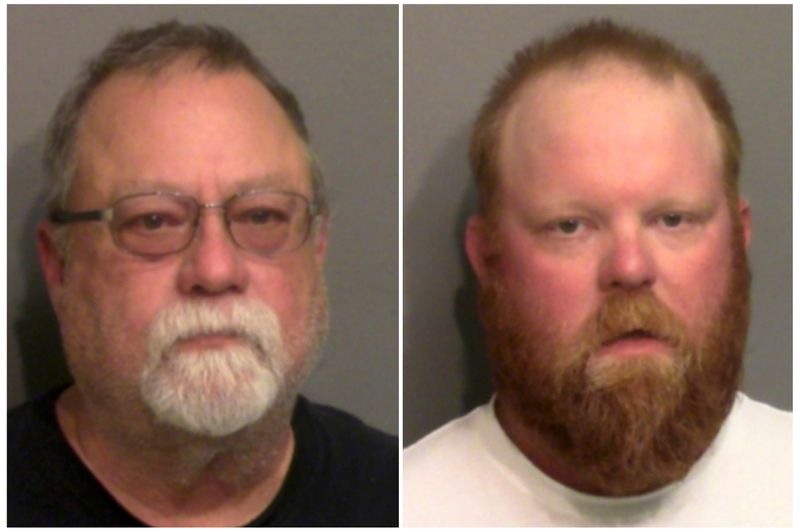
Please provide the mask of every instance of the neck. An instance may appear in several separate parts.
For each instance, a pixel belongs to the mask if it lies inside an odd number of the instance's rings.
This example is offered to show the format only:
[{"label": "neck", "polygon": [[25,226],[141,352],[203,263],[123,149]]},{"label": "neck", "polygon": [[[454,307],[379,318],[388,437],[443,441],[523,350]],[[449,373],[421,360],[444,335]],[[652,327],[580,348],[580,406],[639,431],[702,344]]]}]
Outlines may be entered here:
[{"label": "neck", "polygon": [[[258,516],[274,498],[287,475],[294,449],[294,439],[290,424],[293,401],[264,417],[260,422],[224,438],[197,436],[151,423],[136,425],[127,421],[123,430],[109,417],[95,414],[77,389],[73,386],[59,398],[56,407],[57,417],[68,442],[94,476],[127,511],[147,524],[161,526],[233,526],[243,524]],[[137,426],[138,435],[131,434],[130,425]]]}]

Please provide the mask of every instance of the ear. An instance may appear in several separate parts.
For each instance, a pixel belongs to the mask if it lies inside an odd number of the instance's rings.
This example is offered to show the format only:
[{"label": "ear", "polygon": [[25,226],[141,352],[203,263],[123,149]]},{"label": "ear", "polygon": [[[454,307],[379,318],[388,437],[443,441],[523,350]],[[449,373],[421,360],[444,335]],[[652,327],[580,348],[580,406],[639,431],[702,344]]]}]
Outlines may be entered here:
[{"label": "ear", "polygon": [[36,242],[39,259],[51,301],[55,302],[55,296],[63,286],[65,275],[65,259],[55,240],[54,233],[55,228],[52,224],[46,221],[40,221],[36,228]]},{"label": "ear", "polygon": [[488,224],[484,217],[478,215],[474,215],[469,218],[466,226],[465,237],[465,249],[471,266],[481,286],[486,286],[488,279],[488,272],[487,259],[490,248]]},{"label": "ear", "polygon": [[738,215],[740,220],[743,239],[745,250],[749,251],[751,239],[752,228],[751,213],[749,203],[743,198],[739,200]]},{"label": "ear", "polygon": [[328,240],[328,232],[330,220],[329,216],[326,215],[319,218],[317,223],[317,227],[314,231],[314,252],[315,258],[320,268],[324,265],[327,252]]}]

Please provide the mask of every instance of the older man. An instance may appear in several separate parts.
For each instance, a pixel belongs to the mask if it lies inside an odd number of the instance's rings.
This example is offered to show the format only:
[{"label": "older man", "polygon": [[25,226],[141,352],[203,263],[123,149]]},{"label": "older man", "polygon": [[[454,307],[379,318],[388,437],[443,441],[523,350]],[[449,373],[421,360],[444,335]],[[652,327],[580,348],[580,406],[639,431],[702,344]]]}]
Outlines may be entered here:
[{"label": "older man", "polygon": [[738,392],[749,314],[749,272],[746,255],[751,235],[749,206],[738,194],[740,139],[730,105],[719,83],[696,56],[678,50],[660,38],[604,21],[585,24],[520,51],[496,84],[474,127],[470,155],[480,197],[480,211],[467,222],[465,246],[480,287],[480,309],[491,357],[496,394],[490,403],[443,427],[407,450],[404,459],[404,522],[409,525],[552,526],[609,525],[791,525],[791,415],[756,402]]},{"label": "older man", "polygon": [[51,215],[37,230],[38,247],[50,297],[57,315],[74,385],[16,409],[9,417],[9,525],[272,525],[397,525],[397,441],[342,412],[312,404],[298,395],[298,388],[312,368],[327,325],[327,301],[322,269],[327,243],[327,211],[321,174],[309,146],[302,113],[292,93],[279,83],[236,37],[220,28],[169,23],[119,35],[89,66],[78,84],[64,96],[49,128],[45,160],[54,185]]}]

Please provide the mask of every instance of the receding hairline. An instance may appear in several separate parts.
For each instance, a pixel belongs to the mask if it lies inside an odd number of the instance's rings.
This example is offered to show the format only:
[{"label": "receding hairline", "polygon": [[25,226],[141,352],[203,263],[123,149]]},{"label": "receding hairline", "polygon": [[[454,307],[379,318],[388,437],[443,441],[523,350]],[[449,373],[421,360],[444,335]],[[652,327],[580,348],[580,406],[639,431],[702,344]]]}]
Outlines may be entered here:
[{"label": "receding hairline", "polygon": [[[606,83],[628,86],[634,90],[645,85],[652,87],[653,93],[662,90],[682,99],[711,130],[711,140],[716,150],[719,178],[723,179],[725,145],[720,130],[698,87],[690,77],[679,71],[655,74],[645,66],[633,61],[610,54],[600,54],[595,57],[576,62],[567,61],[551,65],[531,76],[520,84],[498,114],[496,148],[499,184],[503,182],[502,153],[508,140],[509,128],[523,118],[522,113],[533,113],[536,117],[543,113],[552,113],[553,109],[541,104],[538,100],[560,94],[559,90],[583,84],[588,86]],[[624,91],[619,96],[624,99]]]},{"label": "receding hairline", "polygon": [[112,73],[107,77],[92,90],[83,106],[76,124],[76,142],[80,137],[80,133],[86,120],[92,113],[93,109],[97,104],[98,96],[106,96],[109,85],[119,83],[127,79],[134,82],[132,92],[144,89],[155,88],[160,84],[168,83],[178,76],[191,75],[214,77],[235,76],[247,81],[256,91],[266,96],[270,107],[277,111],[298,140],[303,143],[308,143],[302,132],[297,130],[289,114],[269,88],[255,75],[245,67],[240,65],[226,65],[222,67],[210,67],[202,61],[202,56],[191,51],[188,55],[181,55],[155,69],[150,65],[145,65],[122,69]]},{"label": "receding hairline", "polygon": [[622,24],[605,18],[588,20],[570,25],[548,37],[538,38],[516,51],[494,82],[473,126],[469,149],[469,162],[478,190],[479,212],[487,216],[495,209],[496,185],[500,177],[496,166],[497,137],[498,125],[502,124],[508,105],[521,85],[554,65],[565,64],[581,64],[601,56],[609,56],[628,61],[642,68],[656,79],[669,79],[677,73],[687,76],[701,94],[703,102],[711,114],[724,149],[724,179],[726,190],[732,200],[737,198],[742,149],[742,141],[729,99],[719,79],[695,51],[680,48],[669,41],[644,29]]},{"label": "receding hairline", "polygon": [[[499,103],[492,112],[484,115],[484,108],[473,132],[472,144],[479,140],[475,133],[494,138],[490,145],[489,162],[494,169],[495,178],[487,201],[479,185],[480,211],[491,219],[497,214],[497,203],[504,179],[501,158],[505,133],[511,113],[519,107],[521,100],[538,86],[561,76],[560,82],[568,82],[570,78],[579,83],[585,80],[595,79],[605,71],[617,75],[622,72],[663,87],[684,85],[700,105],[713,130],[718,152],[720,178],[724,181],[727,193],[732,201],[738,197],[738,188],[735,182],[731,183],[726,173],[727,153],[730,144],[736,144],[735,140],[730,139],[725,125],[716,118],[696,79],[680,65],[671,63],[647,64],[634,54],[621,52],[614,48],[600,48],[586,51],[576,56],[561,57],[532,69],[514,85],[512,90],[495,103]],[[478,128],[478,124],[488,118],[492,120]]]},{"label": "receding hairline", "polygon": [[[261,80],[245,67],[240,65],[210,66],[202,61],[202,50],[198,50],[176,55],[156,68],[149,64],[122,69],[112,73],[94,88],[85,103],[76,123],[75,133],[73,182],[69,194],[73,194],[86,184],[85,179],[90,178],[81,171],[82,153],[86,145],[87,121],[97,117],[105,120],[105,115],[97,110],[98,101],[110,96],[107,91],[120,89],[109,85],[127,82],[134,82],[121,93],[117,93],[113,98],[125,97],[139,91],[157,88],[159,84],[168,84],[177,77],[186,75],[211,76],[238,76],[247,81],[256,92],[262,94],[270,103],[271,110],[279,114],[286,130],[291,136],[306,164],[303,180],[308,182],[308,192],[314,195],[313,172],[313,156],[308,142],[297,129],[286,111],[275,96]],[[119,100],[111,104],[115,107],[126,105],[124,100]]]}]

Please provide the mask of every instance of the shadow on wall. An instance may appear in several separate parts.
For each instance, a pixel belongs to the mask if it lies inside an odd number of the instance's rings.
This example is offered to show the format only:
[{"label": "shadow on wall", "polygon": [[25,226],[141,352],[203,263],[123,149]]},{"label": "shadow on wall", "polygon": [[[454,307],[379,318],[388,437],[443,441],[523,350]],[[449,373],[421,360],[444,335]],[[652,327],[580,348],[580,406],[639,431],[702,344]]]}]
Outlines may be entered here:
[{"label": "shadow on wall", "polygon": [[405,210],[404,225],[404,391],[404,446],[409,445],[437,427],[487,401],[492,391],[489,366],[486,359],[482,331],[476,307],[476,283],[463,248],[463,233],[467,218],[474,212],[476,193],[472,184],[467,162],[469,127],[466,123],[450,137],[438,154],[432,166],[425,171],[421,187]]},{"label": "shadow on wall", "polygon": [[465,413],[478,406],[487,402],[492,393],[491,372],[489,361],[486,351],[484,335],[478,312],[478,282],[472,271],[463,245],[465,228],[468,218],[477,211],[477,190],[470,179],[470,186],[466,191],[459,206],[458,221],[455,233],[458,244],[462,278],[462,282],[457,291],[454,302],[454,312],[464,350],[463,361],[466,381],[462,401]]},{"label": "shadow on wall", "polygon": [[[39,266],[35,243],[35,228],[46,209],[47,191],[43,183],[41,189],[25,216],[21,234],[17,234],[17,242],[9,241],[10,256],[16,247],[18,266],[22,279],[14,281],[17,291],[22,291],[20,307],[9,313],[13,316],[13,332],[18,350],[9,350],[8,356],[20,357],[23,383],[8,383],[9,391],[13,388],[25,388],[17,395],[26,398],[32,398],[71,380],[62,351],[58,324],[50,303]],[[26,144],[15,152],[9,162],[8,173],[9,182],[21,183],[18,187],[36,188],[29,184],[34,180],[43,182],[40,160],[43,142],[41,133],[34,141]]]}]

